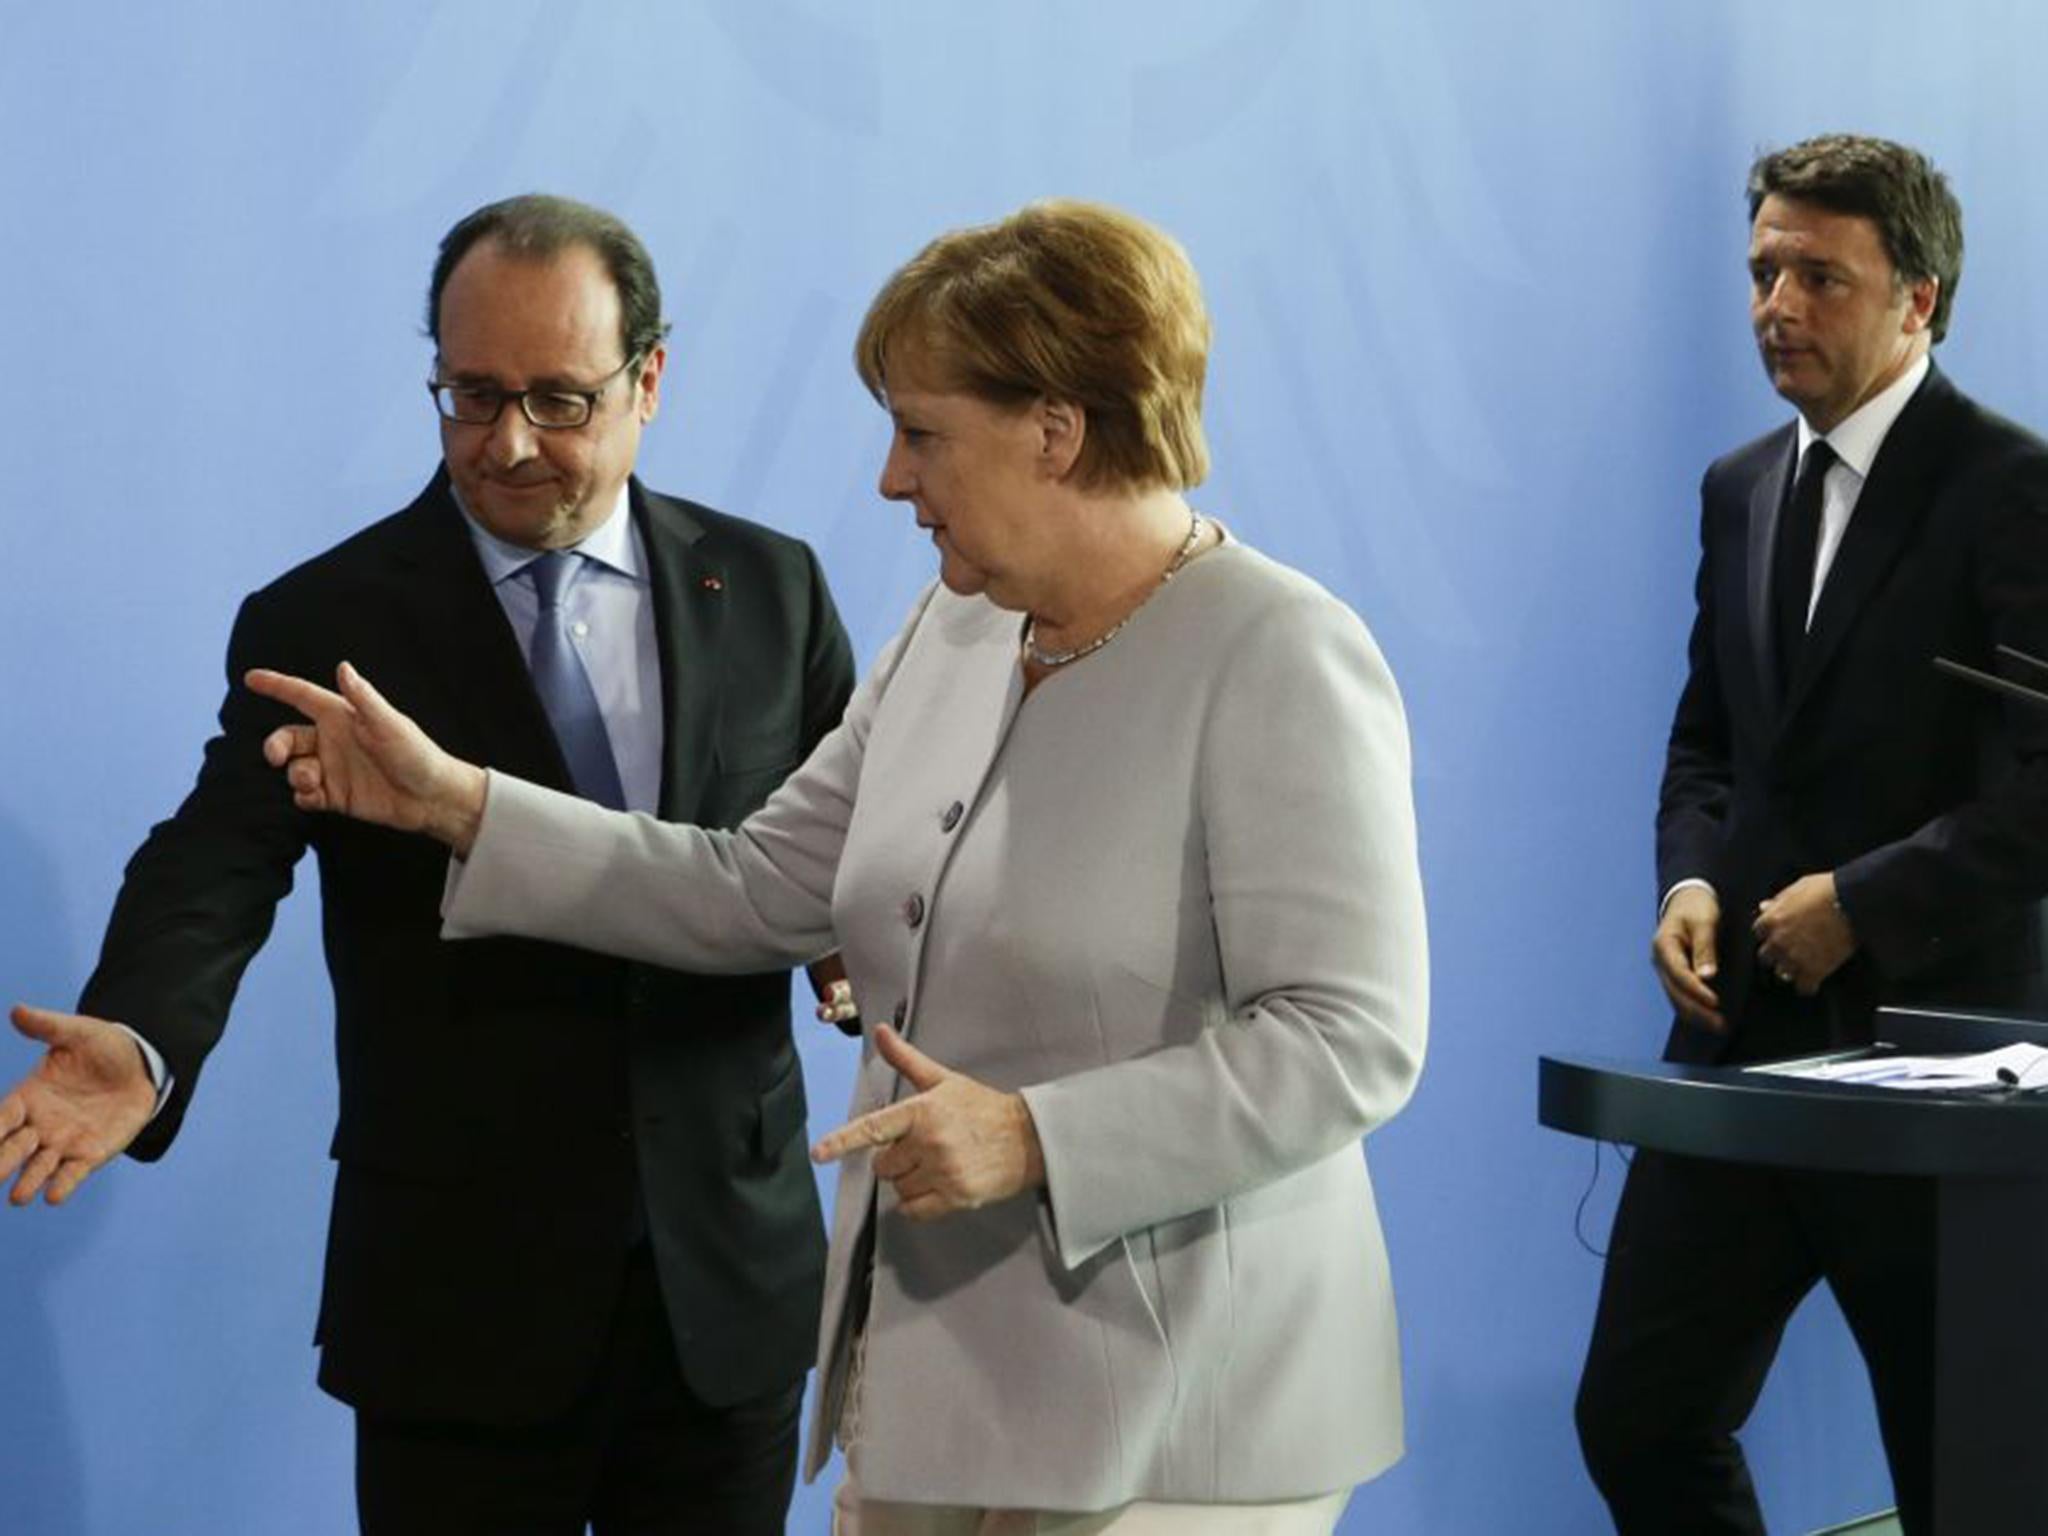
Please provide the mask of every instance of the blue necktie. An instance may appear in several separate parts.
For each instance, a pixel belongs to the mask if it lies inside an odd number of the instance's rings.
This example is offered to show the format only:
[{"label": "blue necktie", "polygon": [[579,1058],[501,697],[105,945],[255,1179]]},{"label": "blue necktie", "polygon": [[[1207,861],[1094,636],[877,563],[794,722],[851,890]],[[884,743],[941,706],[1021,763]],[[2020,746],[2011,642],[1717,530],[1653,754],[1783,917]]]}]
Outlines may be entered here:
[{"label": "blue necktie", "polygon": [[614,809],[626,809],[622,785],[595,691],[587,671],[568,634],[562,604],[579,556],[569,551],[549,551],[521,569],[531,579],[539,599],[539,612],[531,643],[530,668],[539,698],[551,723],[576,789],[587,799]]}]

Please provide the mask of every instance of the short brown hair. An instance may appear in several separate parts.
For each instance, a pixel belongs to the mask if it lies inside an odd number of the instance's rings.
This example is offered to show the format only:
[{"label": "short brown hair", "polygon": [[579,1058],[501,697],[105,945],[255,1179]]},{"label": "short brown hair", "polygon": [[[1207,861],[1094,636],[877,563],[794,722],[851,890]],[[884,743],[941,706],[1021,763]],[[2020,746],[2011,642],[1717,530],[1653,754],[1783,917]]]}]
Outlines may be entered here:
[{"label": "short brown hair", "polygon": [[1837,213],[1867,218],[1874,224],[1899,279],[1907,283],[1933,278],[1939,286],[1929,329],[1934,343],[1944,339],[1964,258],[1961,208],[1945,177],[1924,154],[1894,141],[1834,133],[1760,155],[1751,166],[1747,190],[1752,223],[1765,197],[1775,195]]},{"label": "short brown hair", "polygon": [[1087,414],[1088,429],[1076,468],[1077,484],[1092,489],[1189,488],[1206,477],[1208,454],[1200,419],[1210,327],[1195,271],[1177,241],[1139,218],[1102,205],[1065,199],[1037,202],[996,223],[943,233],[889,278],[869,307],[855,344],[855,366],[871,394],[885,402],[888,357],[905,346],[935,370],[942,384],[1009,408],[1045,397],[1079,404]]}]

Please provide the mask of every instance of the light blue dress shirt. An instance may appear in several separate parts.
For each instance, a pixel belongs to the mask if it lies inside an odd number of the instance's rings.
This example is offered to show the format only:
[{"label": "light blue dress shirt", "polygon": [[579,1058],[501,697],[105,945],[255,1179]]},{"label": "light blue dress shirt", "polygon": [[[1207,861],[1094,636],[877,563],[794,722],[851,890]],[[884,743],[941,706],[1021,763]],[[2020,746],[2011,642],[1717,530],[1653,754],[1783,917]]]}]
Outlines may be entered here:
[{"label": "light blue dress shirt", "polygon": [[[610,515],[572,549],[582,556],[563,600],[565,624],[597,695],[628,809],[652,813],[657,811],[661,784],[663,733],[662,692],[647,551],[628,510],[628,491],[623,485]],[[486,575],[525,655],[529,656],[538,616],[538,598],[531,580],[519,576],[537,551],[501,540],[462,509]]]}]

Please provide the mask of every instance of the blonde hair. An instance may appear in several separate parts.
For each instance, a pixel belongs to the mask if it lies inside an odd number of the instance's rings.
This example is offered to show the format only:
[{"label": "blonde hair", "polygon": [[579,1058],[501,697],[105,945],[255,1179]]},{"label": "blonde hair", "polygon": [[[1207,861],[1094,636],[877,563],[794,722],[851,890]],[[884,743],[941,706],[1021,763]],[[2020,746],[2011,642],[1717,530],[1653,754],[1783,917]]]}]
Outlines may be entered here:
[{"label": "blonde hair", "polygon": [[910,356],[944,388],[960,390],[1000,406],[1017,407],[1041,397],[1080,405],[1089,425],[1075,469],[1076,483],[1087,489],[1186,489],[1203,481],[1209,458],[1200,418],[1210,327],[1195,271],[1177,241],[1139,218],[1099,204],[1062,199],[1037,202],[996,223],[951,231],[932,241],[887,281],[867,311],[855,344],[855,367],[870,393],[885,403],[888,360]]}]

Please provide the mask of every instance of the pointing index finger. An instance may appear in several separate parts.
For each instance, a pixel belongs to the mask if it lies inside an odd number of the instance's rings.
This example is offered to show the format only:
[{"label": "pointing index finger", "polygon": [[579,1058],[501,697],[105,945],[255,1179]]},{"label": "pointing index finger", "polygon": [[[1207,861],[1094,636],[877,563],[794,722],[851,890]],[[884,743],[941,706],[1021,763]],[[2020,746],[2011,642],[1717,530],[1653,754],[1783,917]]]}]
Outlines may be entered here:
[{"label": "pointing index finger", "polygon": [[315,720],[338,711],[345,712],[351,708],[340,694],[302,678],[264,668],[256,668],[245,673],[244,683],[251,691],[284,704]]},{"label": "pointing index finger", "polygon": [[897,1141],[907,1133],[915,1122],[916,1110],[914,1103],[906,1102],[888,1106],[857,1118],[825,1136],[812,1147],[812,1159],[818,1163],[833,1162],[852,1152],[885,1145]]}]

